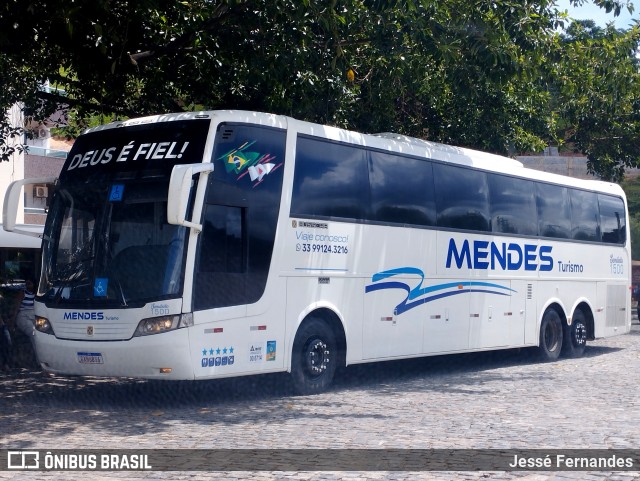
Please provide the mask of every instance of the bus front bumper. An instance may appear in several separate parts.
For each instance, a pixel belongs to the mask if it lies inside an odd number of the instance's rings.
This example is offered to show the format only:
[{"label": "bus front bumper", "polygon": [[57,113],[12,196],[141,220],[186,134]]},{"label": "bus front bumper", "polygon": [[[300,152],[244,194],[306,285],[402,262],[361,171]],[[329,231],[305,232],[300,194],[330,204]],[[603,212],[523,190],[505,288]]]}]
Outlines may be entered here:
[{"label": "bus front bumper", "polygon": [[177,329],[177,330],[159,334],[137,337],[124,341],[96,341],[56,339],[55,336],[35,331],[35,342],[38,361],[45,371],[56,374],[107,377],[132,377],[136,378],[177,380],[194,379],[194,371],[191,361],[188,329]]}]

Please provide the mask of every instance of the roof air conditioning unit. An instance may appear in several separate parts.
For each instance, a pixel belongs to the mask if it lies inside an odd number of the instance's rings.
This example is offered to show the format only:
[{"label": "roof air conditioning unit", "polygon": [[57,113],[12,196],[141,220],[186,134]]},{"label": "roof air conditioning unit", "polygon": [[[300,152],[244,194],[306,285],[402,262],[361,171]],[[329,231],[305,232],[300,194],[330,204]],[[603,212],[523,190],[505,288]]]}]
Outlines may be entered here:
[{"label": "roof air conditioning unit", "polygon": [[48,197],[48,187],[46,186],[35,186],[35,197],[40,198],[44,198]]}]

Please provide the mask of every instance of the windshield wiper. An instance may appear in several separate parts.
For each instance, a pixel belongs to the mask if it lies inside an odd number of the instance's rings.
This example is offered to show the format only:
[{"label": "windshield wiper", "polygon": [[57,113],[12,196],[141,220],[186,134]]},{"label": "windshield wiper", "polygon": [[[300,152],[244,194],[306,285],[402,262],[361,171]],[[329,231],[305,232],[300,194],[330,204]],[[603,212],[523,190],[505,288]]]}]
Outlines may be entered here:
[{"label": "windshield wiper", "polygon": [[121,284],[119,280],[118,279],[114,279],[117,285],[119,294],[120,294],[122,302],[121,306],[124,307],[128,307],[128,306],[124,292]]},{"label": "windshield wiper", "polygon": [[63,292],[73,283],[78,280],[88,278],[86,270],[83,266],[88,262],[94,259],[94,255],[84,259],[72,261],[59,267],[57,270],[58,278],[53,282],[58,282],[57,290],[52,301],[58,303],[61,301]]},{"label": "windshield wiper", "polygon": [[78,280],[82,280],[84,272],[80,271],[69,277],[65,279],[57,279],[57,281],[61,283],[56,287],[57,290],[52,301],[57,304],[61,301],[63,292],[68,288],[70,289],[70,293],[78,284],[71,286],[71,284]]}]

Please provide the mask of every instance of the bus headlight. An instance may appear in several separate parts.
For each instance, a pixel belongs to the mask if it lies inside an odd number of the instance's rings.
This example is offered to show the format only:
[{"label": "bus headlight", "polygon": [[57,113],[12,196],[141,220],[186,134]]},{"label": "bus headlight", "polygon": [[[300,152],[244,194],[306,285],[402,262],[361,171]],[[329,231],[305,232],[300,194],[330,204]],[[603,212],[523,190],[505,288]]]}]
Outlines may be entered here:
[{"label": "bus headlight", "polygon": [[155,334],[174,330],[180,327],[185,327],[193,325],[192,314],[188,313],[189,314],[164,316],[148,318],[141,320],[135,332],[134,337]]},{"label": "bus headlight", "polygon": [[54,335],[54,332],[50,323],[48,319],[40,316],[36,316],[35,319],[35,329],[39,331],[40,332],[47,334]]}]

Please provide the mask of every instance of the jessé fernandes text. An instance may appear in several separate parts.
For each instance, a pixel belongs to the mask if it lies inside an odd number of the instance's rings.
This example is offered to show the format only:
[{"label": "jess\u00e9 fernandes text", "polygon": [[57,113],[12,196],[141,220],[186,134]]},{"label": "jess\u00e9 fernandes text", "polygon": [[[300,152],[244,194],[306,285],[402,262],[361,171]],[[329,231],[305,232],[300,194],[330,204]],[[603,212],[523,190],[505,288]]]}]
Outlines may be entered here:
[{"label": "jess\u00e9 fernandes text", "polygon": [[627,457],[623,457],[613,454],[609,456],[590,456],[578,457],[558,454],[535,457],[531,457],[514,455],[512,462],[509,463],[509,467],[516,469],[539,468],[566,469],[600,469],[633,468],[634,464],[633,458]]}]

